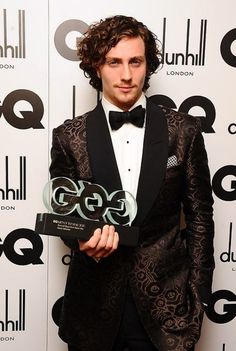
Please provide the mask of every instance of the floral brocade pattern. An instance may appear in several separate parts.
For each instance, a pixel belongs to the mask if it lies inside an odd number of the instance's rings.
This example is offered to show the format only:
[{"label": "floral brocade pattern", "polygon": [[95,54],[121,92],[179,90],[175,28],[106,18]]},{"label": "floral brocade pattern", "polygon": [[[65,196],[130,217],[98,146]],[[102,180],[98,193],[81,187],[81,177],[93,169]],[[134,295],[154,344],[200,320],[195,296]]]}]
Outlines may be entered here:
[{"label": "floral brocade pattern", "polygon": [[[148,257],[144,255],[144,250],[148,250],[148,248],[143,248],[136,257],[134,265],[135,267],[130,274],[130,283],[133,291],[140,316],[147,331],[154,344],[158,346],[158,350],[172,350],[179,351],[188,350],[192,348],[199,338],[201,325],[204,312],[196,286],[188,281],[189,270],[187,262],[181,264],[181,269],[178,265],[167,271],[163,272],[161,260],[151,255]],[[160,257],[163,253],[156,247],[156,257],[160,252]],[[156,333],[155,328],[160,330],[159,334]]]},{"label": "floral brocade pattern", "polygon": [[71,124],[71,120],[65,121],[65,127],[64,131],[68,138],[70,145],[70,149],[72,150],[74,159],[75,159],[78,166],[78,172],[80,176],[80,179],[87,179],[91,177],[91,173],[89,165],[89,161],[87,149],[86,138],[86,120],[87,114],[85,114],[79,118],[75,118]]},{"label": "floral brocade pattern", "polygon": [[53,143],[51,153],[51,160],[52,158],[50,169],[51,177],[61,176],[65,176],[76,181],[76,180],[81,179],[91,179],[91,171],[89,163],[89,159],[88,155],[86,139],[86,120],[87,114],[85,114],[72,120],[67,120],[60,126],[53,131]]}]

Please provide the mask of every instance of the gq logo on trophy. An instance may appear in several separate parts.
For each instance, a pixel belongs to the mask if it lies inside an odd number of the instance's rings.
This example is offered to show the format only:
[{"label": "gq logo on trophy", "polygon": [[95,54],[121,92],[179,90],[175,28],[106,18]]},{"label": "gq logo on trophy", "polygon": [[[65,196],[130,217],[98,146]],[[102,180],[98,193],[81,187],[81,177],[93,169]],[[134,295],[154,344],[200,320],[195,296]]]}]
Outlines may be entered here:
[{"label": "gq logo on trophy", "polygon": [[57,177],[49,181],[44,188],[43,193],[43,202],[49,213],[41,213],[37,214],[35,230],[36,233],[62,237],[68,237],[83,240],[88,240],[92,235],[96,228],[102,228],[106,223],[114,225],[119,235],[121,245],[136,246],[138,242],[139,229],[131,225],[137,213],[137,204],[135,199],[129,192],[121,190],[114,191],[110,194],[100,185],[80,180],[76,183],[70,179],[65,177]]}]

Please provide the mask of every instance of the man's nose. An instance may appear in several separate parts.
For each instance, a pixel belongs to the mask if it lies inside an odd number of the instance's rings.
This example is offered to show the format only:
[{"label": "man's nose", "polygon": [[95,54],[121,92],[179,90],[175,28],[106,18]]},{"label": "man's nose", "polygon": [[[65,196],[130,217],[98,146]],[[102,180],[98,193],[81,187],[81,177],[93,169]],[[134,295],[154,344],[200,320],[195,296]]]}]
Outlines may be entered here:
[{"label": "man's nose", "polygon": [[125,64],[122,66],[121,79],[121,80],[125,80],[126,81],[131,80],[132,76],[131,68],[130,68],[129,64]]}]

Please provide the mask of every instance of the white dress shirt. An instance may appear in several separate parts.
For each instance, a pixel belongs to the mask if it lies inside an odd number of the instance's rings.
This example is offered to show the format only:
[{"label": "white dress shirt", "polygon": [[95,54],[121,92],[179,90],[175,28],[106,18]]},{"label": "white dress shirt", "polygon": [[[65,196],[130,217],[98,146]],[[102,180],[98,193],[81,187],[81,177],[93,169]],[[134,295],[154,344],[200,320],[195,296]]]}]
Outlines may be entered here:
[{"label": "white dress shirt", "polygon": [[[120,175],[123,190],[128,191],[136,198],[142,158],[145,127],[145,121],[143,128],[139,128],[130,123],[125,123],[122,127],[117,130],[112,130],[109,123],[109,111],[118,111],[122,112],[122,110],[116,106],[107,101],[103,96],[102,98],[102,105],[105,112],[110,133],[117,164]],[[131,110],[139,105],[146,109],[146,99],[144,94],[142,94],[138,101],[129,109]]]}]

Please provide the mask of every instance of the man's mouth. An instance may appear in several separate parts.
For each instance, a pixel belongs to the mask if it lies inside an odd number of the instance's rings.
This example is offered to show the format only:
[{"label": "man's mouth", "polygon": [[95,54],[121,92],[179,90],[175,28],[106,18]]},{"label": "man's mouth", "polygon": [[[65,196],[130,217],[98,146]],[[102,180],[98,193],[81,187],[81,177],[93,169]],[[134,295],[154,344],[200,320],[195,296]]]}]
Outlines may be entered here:
[{"label": "man's mouth", "polygon": [[119,90],[124,91],[122,92],[127,92],[133,89],[133,86],[118,86]]}]

